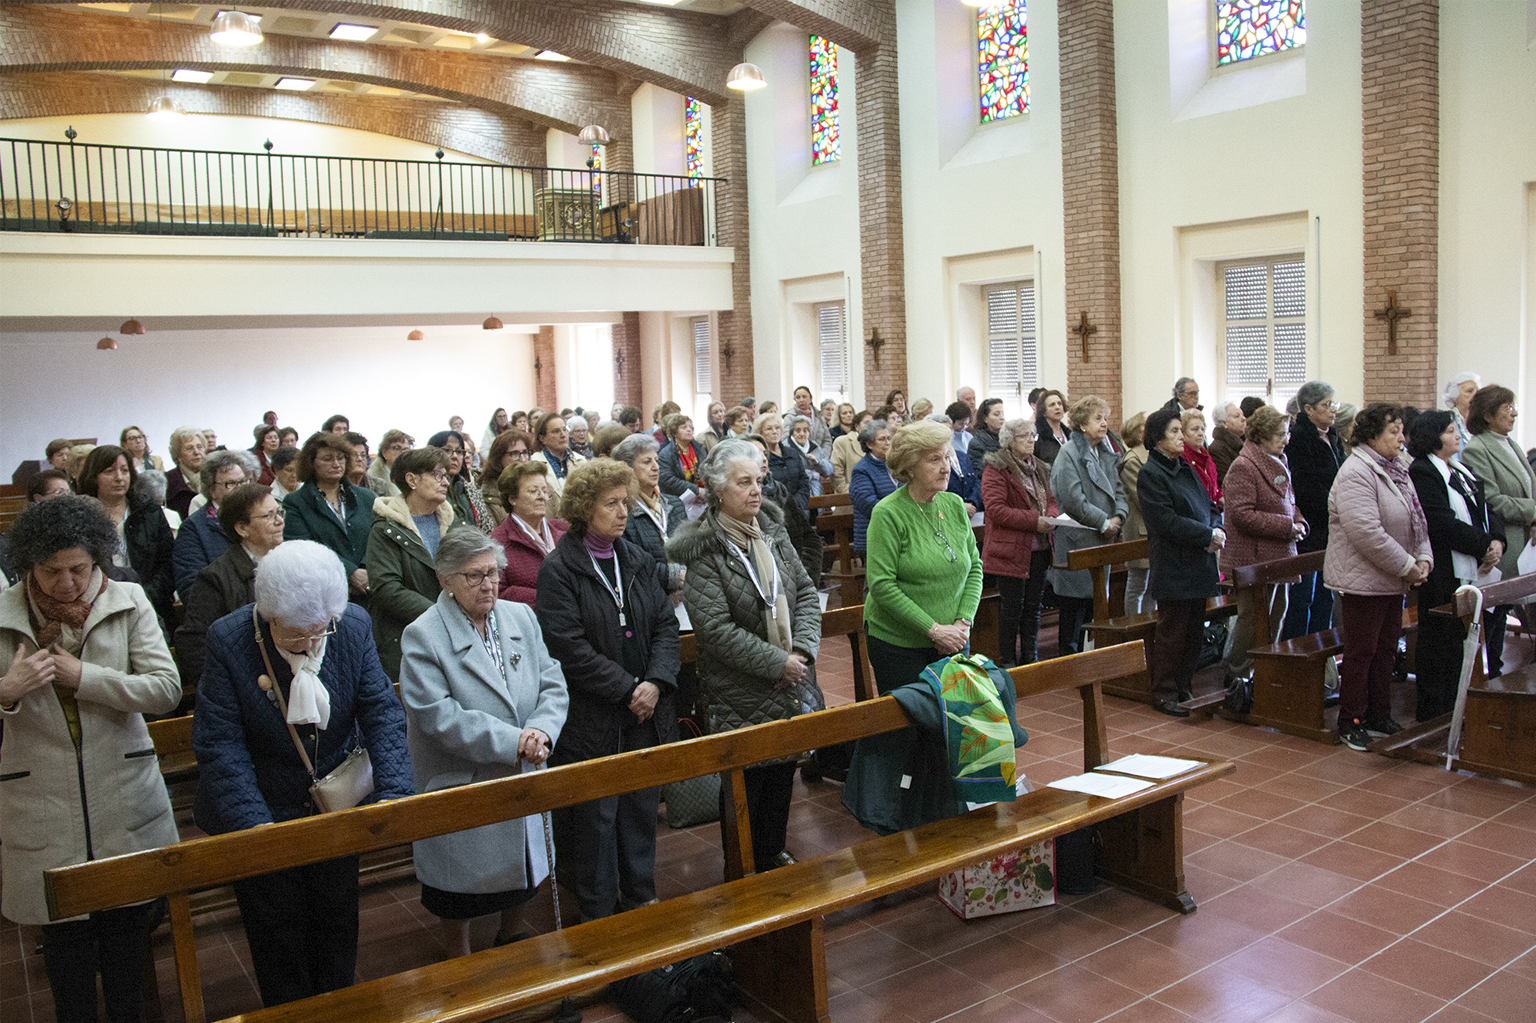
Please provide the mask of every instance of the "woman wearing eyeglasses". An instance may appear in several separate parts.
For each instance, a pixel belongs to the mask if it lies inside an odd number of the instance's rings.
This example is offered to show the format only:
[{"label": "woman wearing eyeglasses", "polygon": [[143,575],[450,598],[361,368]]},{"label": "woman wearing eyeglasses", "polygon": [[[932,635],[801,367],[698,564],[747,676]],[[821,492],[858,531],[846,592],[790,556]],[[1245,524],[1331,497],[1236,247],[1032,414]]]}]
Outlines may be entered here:
[{"label": "woman wearing eyeglasses", "polygon": [[298,491],[284,498],[286,540],[307,539],[321,543],[337,554],[346,569],[352,600],[366,600],[370,591],[370,578],[366,566],[368,537],[375,515],[375,496],[371,491],[348,483],[345,477],[354,454],[353,449],[340,434],[321,432],[310,436],[304,443],[297,460],[297,478],[303,483]]},{"label": "woman wearing eyeglasses", "polygon": [[401,633],[436,601],[440,590],[434,560],[441,539],[454,524],[454,510],[449,501],[449,453],[442,448],[431,446],[408,451],[397,458],[391,475],[402,496],[375,501],[375,518],[366,544],[371,586],[369,609],[380,660],[391,680],[399,677]]},{"label": "woman wearing eyeglasses", "polygon": [[204,665],[206,632],[220,618],[250,603],[254,598],[255,569],[266,555],[283,541],[284,512],[267,485],[240,484],[220,503],[218,524],[224,535],[235,539],[220,556],[199,571],[184,600],[184,620],[176,630],[174,650],[187,696],[194,696]]},{"label": "woman wearing eyeglasses", "polygon": [[485,453],[480,472],[480,494],[496,526],[500,526],[508,516],[508,508],[501,495],[499,481],[502,474],[509,465],[529,462],[532,450],[532,438],[524,431],[510,428],[500,434]]},{"label": "woman wearing eyeglasses", "polygon": [[490,536],[504,551],[502,578],[499,589],[499,598],[532,606],[536,596],[538,573],[544,561],[567,530],[567,524],[546,514],[550,496],[547,467],[541,460],[509,463],[498,481],[502,499],[511,512]]},{"label": "woman wearing eyeglasses", "polygon": [[247,482],[255,482],[259,471],[258,463],[250,452],[241,450],[212,451],[204,460],[200,472],[201,496],[206,504],[192,507],[177,534],[172,560],[176,591],[184,602],[199,571],[228,550],[229,540],[219,526],[218,512],[224,498],[237,487]]},{"label": "woman wearing eyeglasses", "polygon": [[[344,568],[334,552],[314,542],[290,541],[265,555],[254,583],[255,602],[215,622],[207,633],[207,656],[193,722],[193,744],[200,771],[194,805],[195,823],[211,836],[320,813],[309,791],[315,780],[334,772],[355,748],[365,748],[371,761],[374,787],[364,804],[412,795],[413,783],[403,711],[379,662],[365,611],[348,603]],[[344,987],[354,982],[358,927],[358,858],[351,856],[248,878],[233,885],[264,1006],[272,1006]]]},{"label": "woman wearing eyeglasses", "polygon": [[132,460],[137,470],[164,470],[161,458],[150,453],[147,436],[142,429],[136,426],[129,426],[120,433],[120,445]]},{"label": "woman wearing eyeglasses", "polygon": [[[442,592],[433,607],[406,629],[402,637],[401,698],[406,710],[409,743],[417,791],[424,793],[464,784],[501,779],[536,769],[547,760],[565,721],[569,697],[561,665],[549,655],[531,606],[497,599],[498,580],[506,560],[498,542],[471,528],[456,526],[442,539],[435,560]],[[522,910],[550,871],[540,814],[416,842],[412,850],[424,908],[441,919],[449,956],[470,954],[469,920],[494,913],[500,914],[495,946],[523,939]]]},{"label": "woman wearing eyeglasses", "polygon": [[451,431],[441,431],[428,439],[428,446],[445,450],[448,454],[448,500],[459,524],[473,526],[488,535],[494,525],[493,517],[486,506],[479,488],[475,485],[469,457],[471,450],[467,435]]}]

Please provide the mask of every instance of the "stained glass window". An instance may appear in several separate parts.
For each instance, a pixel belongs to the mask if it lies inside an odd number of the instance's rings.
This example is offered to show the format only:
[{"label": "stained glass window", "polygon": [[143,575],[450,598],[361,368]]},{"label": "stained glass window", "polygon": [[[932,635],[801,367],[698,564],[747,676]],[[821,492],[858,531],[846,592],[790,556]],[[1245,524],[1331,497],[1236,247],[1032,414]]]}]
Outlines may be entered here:
[{"label": "stained glass window", "polygon": [[685,100],[685,158],[686,176],[692,178],[704,176],[703,124],[702,105],[699,100],[688,96]]},{"label": "stained glass window", "polygon": [[1306,28],[1304,0],[1215,0],[1217,65],[1224,65],[1300,46],[1306,42]]},{"label": "stained glass window", "polygon": [[840,160],[836,44],[823,37],[811,34],[809,43],[811,118],[811,147],[813,164],[819,165]]},{"label": "stained glass window", "polygon": [[1027,29],[1025,0],[1006,0],[978,10],[978,68],[981,119],[984,123],[1027,113],[1029,106]]},{"label": "stained glass window", "polygon": [[603,185],[601,172],[603,164],[602,146],[594,143],[591,147],[591,159],[589,165],[592,171],[591,177],[592,183],[592,191],[601,199]]}]

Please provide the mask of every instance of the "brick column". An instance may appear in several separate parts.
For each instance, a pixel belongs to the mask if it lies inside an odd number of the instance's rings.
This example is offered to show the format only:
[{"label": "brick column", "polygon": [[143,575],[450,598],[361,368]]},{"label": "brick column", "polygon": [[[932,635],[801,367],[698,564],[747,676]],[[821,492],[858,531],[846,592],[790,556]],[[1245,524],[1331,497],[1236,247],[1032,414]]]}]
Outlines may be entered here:
[{"label": "brick column", "polygon": [[[877,407],[891,389],[909,390],[908,380],[901,167],[896,43],[893,37],[875,49],[861,52],[856,57],[856,110],[858,129],[858,176],[860,223],[862,324],[852,324],[854,350],[863,352],[866,407]],[[884,344],[877,351],[867,343],[876,330]]]},{"label": "brick column", "polygon": [[[1064,210],[1066,327],[1068,364],[1067,391],[1072,399],[1094,393],[1111,403],[1113,421],[1119,421],[1122,396],[1117,140],[1113,0],[1072,0],[1059,6],[1058,25],[1060,44]],[[1096,331],[1089,338],[1087,363],[1079,336],[1069,331],[1079,324],[1083,311]]]},{"label": "brick column", "polygon": [[[621,323],[614,324],[612,328],[612,347],[614,355],[614,400],[621,404],[642,408],[641,371],[640,317],[638,312],[625,312]],[[602,409],[605,419],[609,410]],[[622,369],[618,360],[622,355]]]},{"label": "brick column", "polygon": [[537,405],[546,411],[559,411],[556,393],[556,374],[554,340],[554,327],[546,325],[540,327],[534,343],[535,361],[537,365],[535,383],[535,398]]},{"label": "brick column", "polygon": [[720,364],[718,368],[715,397],[730,406],[746,396],[755,394],[750,269],[745,120],[743,98],[733,95],[728,103],[711,107],[713,163],[714,174],[727,180],[716,185],[715,198],[719,245],[735,247],[732,273],[734,309],[719,311],[718,318]]},{"label": "brick column", "polygon": [[[1363,312],[1364,400],[1406,402],[1426,408],[1436,407],[1438,235],[1438,48],[1439,0],[1364,0],[1362,7],[1362,79],[1364,278]],[[1411,310],[1412,316],[1398,320],[1396,354],[1388,355],[1388,324],[1373,313],[1386,307],[1388,289],[1396,289],[1398,306]]]}]

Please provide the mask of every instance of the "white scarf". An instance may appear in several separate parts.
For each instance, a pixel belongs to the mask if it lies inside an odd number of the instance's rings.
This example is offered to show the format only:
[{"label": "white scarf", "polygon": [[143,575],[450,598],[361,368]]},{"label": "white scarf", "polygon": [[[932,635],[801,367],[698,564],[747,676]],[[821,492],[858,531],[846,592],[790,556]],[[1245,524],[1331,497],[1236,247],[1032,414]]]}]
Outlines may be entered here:
[{"label": "white scarf", "polygon": [[295,653],[279,648],[278,652],[286,660],[293,672],[288,701],[287,722],[294,725],[315,724],[323,731],[328,726],[331,710],[329,694],[318,677],[324,657],[327,641],[322,639],[316,652]]}]

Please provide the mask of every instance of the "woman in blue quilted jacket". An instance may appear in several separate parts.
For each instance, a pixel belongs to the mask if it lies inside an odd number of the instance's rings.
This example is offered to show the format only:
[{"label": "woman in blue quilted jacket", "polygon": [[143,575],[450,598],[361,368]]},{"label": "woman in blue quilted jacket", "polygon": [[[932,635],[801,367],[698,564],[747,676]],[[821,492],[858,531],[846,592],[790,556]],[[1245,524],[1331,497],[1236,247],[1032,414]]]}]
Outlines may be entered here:
[{"label": "woman in blue quilted jacket", "polygon": [[[367,614],[347,600],[348,584],[342,561],[328,548],[312,541],[292,540],[263,557],[255,578],[255,602],[218,620],[207,632],[207,655],[193,722],[193,743],[201,773],[193,809],[197,825],[210,834],[220,834],[320,813],[309,792],[314,780],[336,770],[356,747],[368,750],[375,787],[364,803],[412,795],[412,776],[403,711],[380,664]],[[270,1006],[349,986],[354,980],[358,927],[358,859],[352,856],[235,881],[234,888],[264,1005]]]}]

